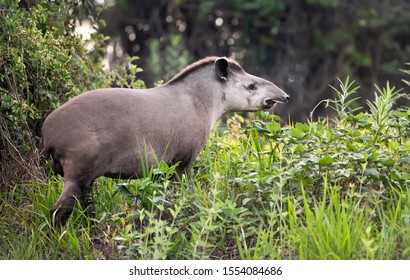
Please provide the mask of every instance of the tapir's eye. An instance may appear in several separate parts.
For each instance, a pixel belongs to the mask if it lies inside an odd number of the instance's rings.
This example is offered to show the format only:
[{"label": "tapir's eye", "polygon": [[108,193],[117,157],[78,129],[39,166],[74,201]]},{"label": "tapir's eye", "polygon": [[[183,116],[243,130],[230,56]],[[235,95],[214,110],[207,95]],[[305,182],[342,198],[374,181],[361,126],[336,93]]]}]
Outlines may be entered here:
[{"label": "tapir's eye", "polygon": [[248,88],[250,90],[255,90],[256,89],[256,85],[253,83],[249,85]]}]

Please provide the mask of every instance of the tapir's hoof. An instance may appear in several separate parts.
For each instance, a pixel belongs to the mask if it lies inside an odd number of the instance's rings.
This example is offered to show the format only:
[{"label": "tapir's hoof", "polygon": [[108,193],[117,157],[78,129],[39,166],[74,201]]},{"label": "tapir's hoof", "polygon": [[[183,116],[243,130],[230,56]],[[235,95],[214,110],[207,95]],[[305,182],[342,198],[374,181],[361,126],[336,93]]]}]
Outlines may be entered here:
[{"label": "tapir's hoof", "polygon": [[73,207],[61,205],[56,206],[55,204],[50,211],[50,218],[53,226],[64,226],[66,223],[70,215],[73,211]]}]

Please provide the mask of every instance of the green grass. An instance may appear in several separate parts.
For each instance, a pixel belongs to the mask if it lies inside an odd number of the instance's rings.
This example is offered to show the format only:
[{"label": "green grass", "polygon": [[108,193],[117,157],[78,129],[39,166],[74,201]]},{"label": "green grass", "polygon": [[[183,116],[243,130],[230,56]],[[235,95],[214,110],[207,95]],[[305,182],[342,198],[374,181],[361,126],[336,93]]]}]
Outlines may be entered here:
[{"label": "green grass", "polygon": [[191,175],[177,182],[172,179],[173,168],[161,163],[157,169],[149,170],[147,179],[120,181],[101,178],[94,183],[93,203],[89,209],[83,209],[78,204],[68,223],[60,232],[50,227],[49,210],[58,197],[62,186],[61,178],[50,176],[48,184],[17,185],[11,192],[0,194],[0,259],[409,259],[410,253],[410,107],[396,108],[392,106],[401,93],[388,86],[378,91],[374,102],[369,102],[369,112],[360,112],[353,107],[356,89],[348,80],[337,91],[338,98],[328,102],[340,116],[334,120],[322,119],[316,122],[300,123],[282,126],[277,117],[263,113],[251,114],[247,120],[237,115],[230,116],[225,129],[215,129],[206,146],[193,166]]}]

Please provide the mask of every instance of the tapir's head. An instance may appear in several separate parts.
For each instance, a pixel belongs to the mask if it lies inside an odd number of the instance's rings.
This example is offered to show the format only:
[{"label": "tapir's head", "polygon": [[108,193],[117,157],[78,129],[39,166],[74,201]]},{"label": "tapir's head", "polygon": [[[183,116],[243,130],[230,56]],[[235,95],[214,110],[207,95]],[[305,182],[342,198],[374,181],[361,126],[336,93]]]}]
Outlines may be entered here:
[{"label": "tapir's head", "polygon": [[217,77],[223,88],[223,101],[225,104],[226,111],[256,111],[270,108],[277,103],[287,103],[290,97],[282,90],[273,83],[259,77],[246,73],[235,61],[222,57],[215,59],[215,69]]}]

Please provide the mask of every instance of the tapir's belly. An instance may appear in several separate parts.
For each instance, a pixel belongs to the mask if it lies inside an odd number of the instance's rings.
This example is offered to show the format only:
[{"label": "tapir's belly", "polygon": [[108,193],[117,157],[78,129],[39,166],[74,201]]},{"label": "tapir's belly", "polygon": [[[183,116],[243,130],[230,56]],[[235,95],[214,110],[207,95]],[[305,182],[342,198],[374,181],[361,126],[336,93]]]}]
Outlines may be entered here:
[{"label": "tapir's belly", "polygon": [[128,179],[139,178],[148,176],[150,169],[156,167],[159,160],[163,160],[160,158],[156,159],[153,153],[145,153],[143,152],[137,153],[131,150],[127,152],[122,151],[121,153],[110,156],[111,160],[107,160],[104,164],[106,168],[103,176],[111,178],[122,179]]},{"label": "tapir's belly", "polygon": [[111,135],[106,134],[105,137],[99,137],[100,142],[99,149],[99,156],[95,163],[95,166],[103,166],[101,175],[111,178],[126,179],[146,176],[151,168],[155,167],[158,161],[163,160],[161,147],[153,147],[149,144],[149,140],[144,139],[144,135],[136,135],[136,132],[132,130],[125,131],[117,131]]},{"label": "tapir's belly", "polygon": [[[119,143],[116,137],[116,144],[112,145],[114,141],[113,138],[110,145],[105,150],[101,145],[101,155],[95,165],[101,165],[105,166],[104,171],[102,175],[110,178],[127,179],[147,177],[151,169],[157,167],[162,160],[170,166],[179,163],[180,166],[186,166],[190,164],[201,150],[202,146],[198,147],[190,141],[184,141],[180,139],[173,139],[171,135],[158,133],[155,137],[151,137],[148,139],[141,137],[133,140],[129,139],[125,142]],[[122,147],[114,150],[113,147]]]}]

